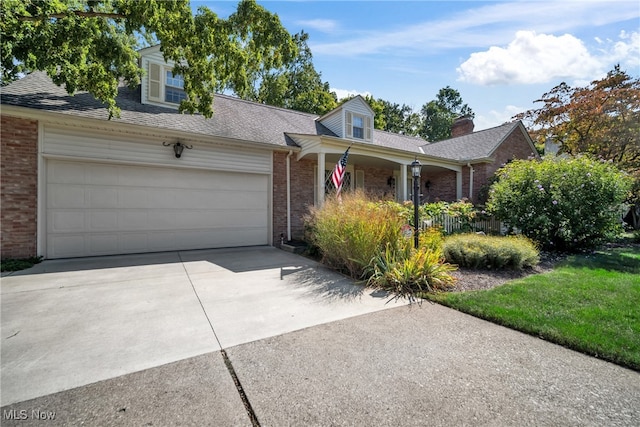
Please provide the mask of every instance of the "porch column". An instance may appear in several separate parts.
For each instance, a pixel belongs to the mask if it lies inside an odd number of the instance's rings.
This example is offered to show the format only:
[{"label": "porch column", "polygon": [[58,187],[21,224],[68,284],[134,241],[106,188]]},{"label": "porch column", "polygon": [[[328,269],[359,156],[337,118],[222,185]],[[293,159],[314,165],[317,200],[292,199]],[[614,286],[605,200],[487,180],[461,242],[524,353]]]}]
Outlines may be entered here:
[{"label": "porch column", "polygon": [[456,199],[458,200],[462,199],[462,170],[457,172],[456,173]]},{"label": "porch column", "polygon": [[400,202],[403,202],[407,200],[408,189],[407,188],[407,169],[408,165],[404,164],[402,164],[400,168],[400,180],[401,198]]},{"label": "porch column", "polygon": [[317,193],[316,197],[318,202],[318,207],[322,207],[324,203],[325,197],[325,153],[321,151],[317,155],[318,158],[317,163]]}]

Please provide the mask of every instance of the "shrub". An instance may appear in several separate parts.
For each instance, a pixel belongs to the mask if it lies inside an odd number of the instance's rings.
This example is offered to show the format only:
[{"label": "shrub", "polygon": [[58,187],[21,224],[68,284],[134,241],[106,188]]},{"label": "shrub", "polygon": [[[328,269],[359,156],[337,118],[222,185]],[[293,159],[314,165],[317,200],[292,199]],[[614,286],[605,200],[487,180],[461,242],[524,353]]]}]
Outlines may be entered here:
[{"label": "shrub", "polygon": [[492,185],[487,208],[510,227],[514,227],[537,242],[545,249],[558,250],[572,250],[595,246],[613,237],[622,231],[619,209],[629,192],[631,183],[627,176],[609,163],[591,160],[584,156],[570,159],[556,158],[547,158],[541,161],[533,160],[516,160],[506,165],[497,172],[498,180]]},{"label": "shrub", "polygon": [[0,271],[4,272],[13,271],[17,271],[27,269],[38,263],[42,262],[42,257],[29,257],[31,258],[13,259],[7,259],[1,260],[0,265]]},{"label": "shrub", "polygon": [[319,249],[324,263],[347,273],[354,278],[362,278],[366,268],[374,257],[378,255],[385,247],[390,246],[395,249],[401,239],[401,228],[405,221],[398,214],[398,205],[386,202],[372,202],[365,197],[361,191],[342,195],[342,201],[335,198],[330,198],[326,200],[322,208],[312,208],[310,213],[306,218],[308,233],[308,240]]},{"label": "shrub", "polygon": [[443,253],[447,262],[463,267],[478,269],[503,269],[507,268],[518,269],[535,266],[539,261],[539,251],[531,240],[523,236],[511,236],[503,237],[478,234],[457,234],[445,238]]},{"label": "shrub", "polygon": [[382,252],[373,259],[368,271],[370,275],[368,285],[374,288],[381,289],[392,293],[398,298],[406,298],[411,302],[417,300],[419,293],[448,289],[454,286],[456,279],[449,273],[457,268],[444,262],[441,248],[433,249],[425,246],[414,249],[410,240],[405,240],[402,245],[395,246],[388,244]]}]

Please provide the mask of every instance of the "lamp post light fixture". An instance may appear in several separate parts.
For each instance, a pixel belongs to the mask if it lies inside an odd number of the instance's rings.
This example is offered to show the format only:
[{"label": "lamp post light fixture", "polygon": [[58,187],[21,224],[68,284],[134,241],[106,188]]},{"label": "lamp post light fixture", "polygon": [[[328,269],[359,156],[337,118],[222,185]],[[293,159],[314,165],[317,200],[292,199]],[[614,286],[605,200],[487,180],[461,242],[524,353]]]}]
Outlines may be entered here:
[{"label": "lamp post light fixture", "polygon": [[178,141],[178,142],[174,143],[171,143],[163,142],[163,146],[173,146],[174,152],[176,158],[181,158],[181,156],[184,150],[184,148],[191,149],[194,147],[182,143]]},{"label": "lamp post light fixture", "polygon": [[420,191],[420,182],[421,170],[422,166],[420,162],[416,159],[411,164],[411,168],[413,180],[413,193],[414,215],[414,248],[417,249],[419,245],[419,213]]}]

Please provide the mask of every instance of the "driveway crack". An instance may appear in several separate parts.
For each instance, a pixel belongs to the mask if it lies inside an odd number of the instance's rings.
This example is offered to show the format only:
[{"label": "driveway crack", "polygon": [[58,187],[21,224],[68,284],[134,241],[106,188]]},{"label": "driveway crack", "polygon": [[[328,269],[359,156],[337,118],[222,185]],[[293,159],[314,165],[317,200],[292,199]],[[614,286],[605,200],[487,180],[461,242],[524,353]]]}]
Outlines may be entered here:
[{"label": "driveway crack", "polygon": [[260,424],[256,415],[249,401],[232,364],[216,333],[210,318],[208,316],[201,299],[197,291],[182,259],[180,252],[178,252],[178,256],[195,295],[200,305],[210,327],[218,344],[221,349],[221,353],[226,367],[232,379],[242,401],[253,427],[260,427]]}]

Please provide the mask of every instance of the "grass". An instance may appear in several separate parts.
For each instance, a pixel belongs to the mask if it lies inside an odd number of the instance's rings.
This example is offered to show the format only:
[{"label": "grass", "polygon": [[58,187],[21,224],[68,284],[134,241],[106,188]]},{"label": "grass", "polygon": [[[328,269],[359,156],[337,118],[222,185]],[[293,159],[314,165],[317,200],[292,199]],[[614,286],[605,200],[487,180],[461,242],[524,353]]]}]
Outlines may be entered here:
[{"label": "grass", "polygon": [[640,371],[640,248],[636,246],[611,249],[588,255],[573,255],[551,272],[544,274],[529,276],[489,290],[454,293],[442,293],[426,295],[429,299],[484,319],[537,336],[572,349]]}]

